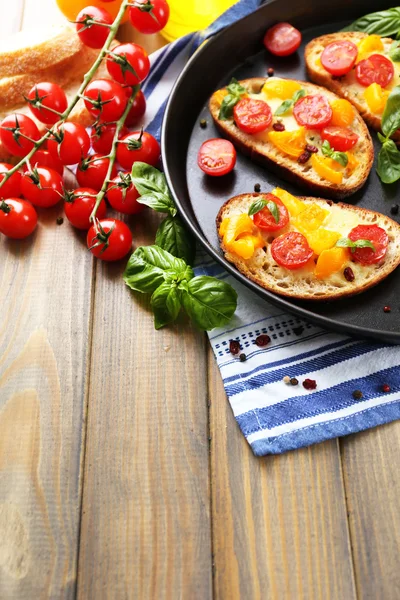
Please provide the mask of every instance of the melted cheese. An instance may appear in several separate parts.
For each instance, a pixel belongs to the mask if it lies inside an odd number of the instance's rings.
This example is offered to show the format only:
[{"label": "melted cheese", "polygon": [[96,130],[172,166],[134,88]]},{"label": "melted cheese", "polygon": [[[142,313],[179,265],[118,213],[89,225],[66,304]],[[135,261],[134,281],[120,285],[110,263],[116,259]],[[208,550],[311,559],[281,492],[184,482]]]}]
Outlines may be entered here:
[{"label": "melted cheese", "polygon": [[321,226],[326,229],[340,233],[342,237],[347,237],[351,229],[352,229],[359,224],[360,220],[356,213],[354,213],[350,210],[346,210],[335,205],[330,207],[330,212]]}]

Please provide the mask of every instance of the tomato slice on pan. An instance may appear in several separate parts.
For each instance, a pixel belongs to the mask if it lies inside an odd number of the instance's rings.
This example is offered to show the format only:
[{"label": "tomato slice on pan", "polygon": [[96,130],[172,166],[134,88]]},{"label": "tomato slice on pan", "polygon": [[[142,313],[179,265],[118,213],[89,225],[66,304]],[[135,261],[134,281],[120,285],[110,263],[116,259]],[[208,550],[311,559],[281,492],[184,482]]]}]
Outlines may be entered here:
[{"label": "tomato slice on pan", "polygon": [[254,214],[254,224],[260,229],[266,231],[277,231],[286,226],[289,221],[289,215],[287,209],[280,199],[272,194],[268,193],[263,199],[267,202],[273,202],[277,205],[279,213],[279,220],[277,223],[274,217],[270,210],[266,207]]},{"label": "tomato slice on pan", "polygon": [[282,22],[268,29],[263,40],[266,49],[276,56],[287,56],[295,52],[300,46],[302,38],[300,31],[288,23]]},{"label": "tomato slice on pan", "polygon": [[265,101],[248,98],[243,98],[234,106],[234,118],[235,122],[240,129],[246,133],[254,134],[263,131],[269,127],[272,121],[272,113],[271,109]]},{"label": "tomato slice on pan", "polygon": [[227,174],[234,168],[236,161],[236,151],[233,145],[230,141],[217,138],[216,138],[205,141],[200,148],[198,155],[198,165],[203,171],[205,173],[212,176],[221,176]]},{"label": "tomato slice on pan", "polygon": [[271,243],[271,253],[273,258],[276,262],[279,265],[290,270],[294,270],[303,267],[313,255],[313,252],[309,245],[305,236],[300,233],[291,231],[278,237]]},{"label": "tomato slice on pan", "polygon": [[359,137],[355,132],[350,129],[337,126],[329,126],[321,130],[321,138],[328,141],[333,149],[340,152],[344,152],[353,148],[356,144],[359,138]]},{"label": "tomato slice on pan", "polygon": [[374,264],[382,261],[386,254],[389,241],[388,235],[384,229],[376,225],[358,225],[350,231],[348,238],[353,241],[355,241],[362,239],[369,240],[374,246],[375,250],[367,247],[363,248],[356,248],[354,252],[352,252],[352,258],[364,265]]},{"label": "tomato slice on pan", "polygon": [[308,95],[301,98],[296,102],[293,108],[293,114],[298,124],[309,129],[319,129],[324,127],[329,124],[332,118],[332,109],[326,97],[320,94]]},{"label": "tomato slice on pan", "polygon": [[357,80],[360,84],[366,87],[375,82],[384,88],[391,82],[394,76],[394,67],[392,62],[384,56],[379,54],[373,54],[368,58],[361,61],[357,64],[355,72]]},{"label": "tomato slice on pan", "polygon": [[358,50],[356,45],[349,41],[343,40],[341,41],[333,42],[327,45],[321,55],[321,62],[326,71],[327,71],[334,76],[342,76],[348,73],[354,65],[358,54]]}]

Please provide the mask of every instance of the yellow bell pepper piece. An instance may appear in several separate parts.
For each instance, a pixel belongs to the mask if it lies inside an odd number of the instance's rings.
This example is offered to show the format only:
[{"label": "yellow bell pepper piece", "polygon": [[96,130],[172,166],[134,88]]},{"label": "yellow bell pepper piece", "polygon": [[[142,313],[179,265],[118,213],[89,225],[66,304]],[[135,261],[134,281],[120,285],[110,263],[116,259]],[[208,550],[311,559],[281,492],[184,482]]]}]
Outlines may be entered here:
[{"label": "yellow bell pepper piece", "polygon": [[318,204],[309,204],[305,210],[301,212],[298,216],[292,219],[292,224],[302,233],[306,235],[310,232],[314,231],[319,228],[329,213],[329,211],[321,208]]},{"label": "yellow bell pepper piece", "polygon": [[254,236],[248,236],[237,240],[231,243],[228,247],[229,250],[239,256],[245,259],[249,259],[253,256],[255,248],[253,239],[251,238]]},{"label": "yellow bell pepper piece", "polygon": [[291,80],[269,79],[265,83],[261,91],[265,95],[267,99],[274,98],[278,98],[284,100],[291,99],[295,92],[301,89],[301,85]]},{"label": "yellow bell pepper piece", "polygon": [[311,158],[311,162],[312,166],[318,174],[323,178],[333,183],[338,184],[342,183],[343,177],[343,173],[335,169],[340,166],[340,165],[330,158],[326,157],[316,154],[312,154]]},{"label": "yellow bell pepper piece", "polygon": [[352,174],[359,164],[358,160],[351,152],[347,152],[348,162],[347,166],[346,167],[346,174],[349,178]]},{"label": "yellow bell pepper piece", "polygon": [[291,216],[296,216],[306,208],[306,204],[288,192],[281,188],[275,188],[271,193],[276,196],[280,199],[287,209]]},{"label": "yellow bell pepper piece", "polygon": [[348,100],[344,99],[337,99],[330,103],[332,110],[332,116],[331,125],[334,126],[345,127],[349,127],[352,123],[354,119],[355,115],[354,108]]},{"label": "yellow bell pepper piece", "polygon": [[385,90],[377,83],[373,83],[364,90],[363,94],[369,108],[372,113],[382,114],[384,110],[389,94],[389,91]]},{"label": "yellow bell pepper piece", "polygon": [[283,132],[272,131],[268,132],[267,137],[269,141],[279,149],[279,150],[293,158],[298,158],[304,151],[306,143],[305,130],[304,126],[294,131],[281,131]]},{"label": "yellow bell pepper piece", "polygon": [[319,228],[316,230],[306,234],[307,242],[308,240],[309,245],[316,255],[320,255],[324,251],[334,247],[337,241],[341,238],[341,234],[339,233],[321,228]]},{"label": "yellow bell pepper piece", "polygon": [[334,247],[323,251],[319,257],[314,272],[316,278],[321,279],[326,278],[342,269],[348,260],[349,258],[349,252],[347,248]]},{"label": "yellow bell pepper piece", "polygon": [[214,98],[217,103],[219,106],[221,105],[223,100],[228,93],[225,88],[221,90],[219,90],[214,93]]},{"label": "yellow bell pepper piece", "polygon": [[318,57],[315,61],[315,66],[318,68],[323,68],[323,67],[320,56],[318,56]]},{"label": "yellow bell pepper piece", "polygon": [[383,52],[384,48],[383,44],[379,35],[373,34],[361,40],[358,44],[358,53],[356,63],[358,63],[368,57],[371,53],[378,52]]},{"label": "yellow bell pepper piece", "polygon": [[[228,223],[225,227],[223,236],[225,245],[228,246],[238,238],[240,234],[247,233],[251,234],[253,232],[254,224],[252,220],[247,213],[241,213],[243,214],[235,215],[230,218]],[[220,229],[220,233],[222,236],[221,231]]]},{"label": "yellow bell pepper piece", "polygon": [[223,237],[225,233],[228,226],[230,220],[229,218],[225,218],[221,223],[219,230],[219,234],[222,238]]}]

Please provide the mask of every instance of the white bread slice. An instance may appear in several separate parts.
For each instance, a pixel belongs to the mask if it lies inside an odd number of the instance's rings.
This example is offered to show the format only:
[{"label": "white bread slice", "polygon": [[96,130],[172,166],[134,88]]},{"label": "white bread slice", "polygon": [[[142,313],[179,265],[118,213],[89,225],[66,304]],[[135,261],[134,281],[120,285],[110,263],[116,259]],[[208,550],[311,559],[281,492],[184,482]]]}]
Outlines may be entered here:
[{"label": "white bread slice", "polygon": [[[218,117],[220,105],[216,91],[212,96],[209,103],[210,112],[216,125],[225,137],[231,140],[238,149],[243,153],[250,156],[252,160],[262,164],[287,180],[307,189],[313,194],[321,194],[334,199],[341,199],[352,194],[364,185],[372,166],[374,155],[372,140],[365,124],[358,114],[355,114],[352,128],[361,137],[353,153],[360,163],[351,176],[346,179],[340,184],[333,183],[319,176],[312,168],[309,162],[305,164],[301,164],[279,151],[271,142],[259,139],[255,136],[243,132],[235,125],[233,118],[229,120],[220,120]],[[324,94],[330,102],[337,99],[336,95],[325,89],[308,82],[297,81],[308,94]],[[250,93],[259,93],[266,80],[265,78],[253,78],[239,81]]]},{"label": "white bread slice", "polygon": [[[342,270],[323,280],[316,279],[311,269],[306,267],[293,271],[280,267],[271,256],[270,245],[274,238],[282,234],[282,230],[273,234],[265,232],[263,236],[266,241],[265,248],[257,249],[252,258],[246,260],[229,251],[224,245],[223,240],[219,235],[221,247],[227,260],[235,265],[241,273],[264,288],[280,295],[303,300],[322,300],[326,301],[335,300],[360,293],[377,284],[387,277],[400,263],[400,225],[391,219],[379,213],[351,205],[340,203],[336,204],[328,200],[304,197],[298,198],[306,203],[316,203],[325,209],[342,210],[350,213],[353,221],[355,212],[358,218],[357,224],[376,224],[386,230],[390,240],[386,255],[383,263],[368,266],[349,260],[348,264],[354,272],[355,278],[354,282],[348,282],[345,278]],[[248,212],[250,205],[263,194],[240,194],[230,199],[222,206],[217,216],[216,222],[218,231],[223,219],[234,215]],[[289,231],[294,228],[289,225],[283,232]]]},{"label": "white bread slice", "polygon": [[[325,70],[318,60],[326,46],[331,43],[342,40],[347,40],[356,44],[369,35],[361,32],[339,32],[318,37],[308,43],[305,49],[305,59],[308,76],[315,83],[324,86],[341,97],[346,99],[353,104],[367,124],[375,130],[381,131],[381,115],[372,113],[362,93],[366,88],[360,85],[357,81],[353,70],[344,77],[334,77]],[[386,51],[388,50],[393,41],[391,38],[380,38]],[[396,73],[391,83],[388,87],[389,90],[394,86],[400,83],[399,73]],[[397,131],[392,137],[396,140],[400,140],[400,131]]]}]

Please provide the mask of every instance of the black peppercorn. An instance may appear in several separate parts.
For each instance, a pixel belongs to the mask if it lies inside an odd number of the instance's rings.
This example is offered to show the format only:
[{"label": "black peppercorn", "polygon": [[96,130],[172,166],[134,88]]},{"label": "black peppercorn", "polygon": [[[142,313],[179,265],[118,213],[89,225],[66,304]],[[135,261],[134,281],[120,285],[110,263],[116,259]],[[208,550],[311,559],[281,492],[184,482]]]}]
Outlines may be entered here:
[{"label": "black peppercorn", "polygon": [[290,384],[294,386],[296,386],[300,383],[299,382],[297,378],[291,378],[290,380]]},{"label": "black peppercorn", "polygon": [[260,192],[261,190],[261,185],[258,183],[257,182],[254,186],[254,191],[256,192]]},{"label": "black peppercorn", "polygon": [[352,397],[357,400],[362,399],[363,397],[363,393],[359,390],[354,390],[352,393]]},{"label": "black peppercorn", "polygon": [[393,204],[390,210],[390,213],[393,215],[397,215],[399,212],[399,206],[398,204],[394,204],[394,206]]},{"label": "black peppercorn", "polygon": [[274,75],[274,70],[271,66],[269,69],[268,67],[267,74],[270,77]]},{"label": "black peppercorn", "polygon": [[239,358],[241,362],[245,362],[247,358],[246,355],[247,354],[241,353],[239,357]]},{"label": "black peppercorn", "polygon": [[57,225],[62,225],[64,221],[63,217],[62,216],[58,216],[60,217],[57,217],[56,221]]},{"label": "black peppercorn", "polygon": [[206,119],[202,119],[201,121],[200,119],[200,126],[203,130],[204,129],[207,127],[207,123]]}]

